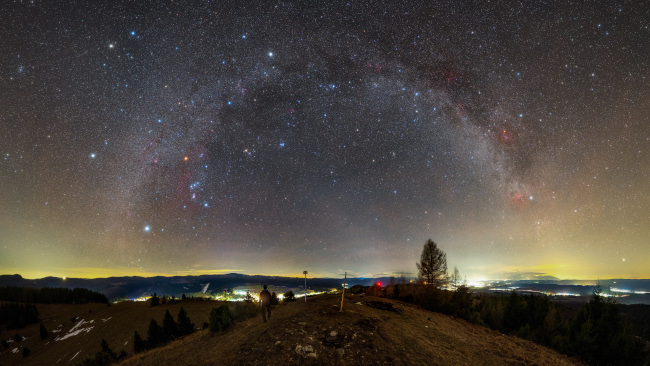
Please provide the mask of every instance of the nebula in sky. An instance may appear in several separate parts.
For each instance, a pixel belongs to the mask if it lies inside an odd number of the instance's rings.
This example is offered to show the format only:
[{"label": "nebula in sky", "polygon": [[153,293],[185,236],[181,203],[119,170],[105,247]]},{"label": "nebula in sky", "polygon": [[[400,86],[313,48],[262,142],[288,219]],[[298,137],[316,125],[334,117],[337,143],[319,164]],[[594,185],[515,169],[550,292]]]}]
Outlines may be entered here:
[{"label": "nebula in sky", "polygon": [[0,9],[0,263],[1,273],[20,273],[27,277],[53,276],[171,275],[234,272],[253,274],[301,275],[303,269],[316,276],[414,274],[424,242],[430,237],[446,252],[450,268],[456,267],[469,278],[502,278],[517,273],[564,278],[650,277],[650,144],[649,3],[633,1],[600,1],[577,4],[464,1],[406,2],[327,1],[317,6],[308,2],[119,1],[106,2],[13,2]]}]

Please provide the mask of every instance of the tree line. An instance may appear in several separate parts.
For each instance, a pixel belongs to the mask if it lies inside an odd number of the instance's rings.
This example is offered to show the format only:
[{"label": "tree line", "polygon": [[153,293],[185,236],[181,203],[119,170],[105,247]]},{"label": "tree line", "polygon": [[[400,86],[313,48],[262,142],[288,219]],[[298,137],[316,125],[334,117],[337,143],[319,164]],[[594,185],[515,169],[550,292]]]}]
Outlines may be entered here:
[{"label": "tree line", "polygon": [[[514,335],[554,349],[562,353],[576,357],[590,364],[629,365],[650,365],[650,359],[646,345],[648,340],[640,337],[648,333],[639,332],[638,327],[621,314],[620,307],[613,298],[605,297],[600,286],[597,286],[588,302],[573,308],[552,302],[546,295],[520,295],[514,291],[509,294],[486,294],[474,295],[465,283],[459,284],[460,275],[456,269],[450,277],[447,273],[446,255],[430,238],[424,245],[420,262],[416,264],[419,271],[417,283],[407,283],[405,277],[396,283],[393,279],[387,287],[371,286],[364,289],[368,295],[389,297],[416,304],[427,310],[443,313],[461,318],[477,324],[489,327],[502,333]],[[453,290],[445,290],[443,287],[454,283]],[[360,291],[358,287],[351,291]]]},{"label": "tree line", "polygon": [[147,339],[143,339],[137,331],[134,332],[134,340],[133,345],[134,349],[134,353],[138,353],[142,351],[159,347],[173,340],[194,332],[195,328],[183,307],[181,307],[177,317],[178,321],[175,321],[168,309],[166,311],[162,321],[162,327],[153,317],[150,321],[147,333]]},{"label": "tree line", "polygon": [[108,299],[104,294],[83,288],[75,288],[71,290],[67,288],[48,288],[50,287],[41,288],[10,286],[0,286],[0,301],[7,301],[27,303],[41,303],[45,304],[66,303],[74,303],[78,304],[83,303],[109,303]]}]

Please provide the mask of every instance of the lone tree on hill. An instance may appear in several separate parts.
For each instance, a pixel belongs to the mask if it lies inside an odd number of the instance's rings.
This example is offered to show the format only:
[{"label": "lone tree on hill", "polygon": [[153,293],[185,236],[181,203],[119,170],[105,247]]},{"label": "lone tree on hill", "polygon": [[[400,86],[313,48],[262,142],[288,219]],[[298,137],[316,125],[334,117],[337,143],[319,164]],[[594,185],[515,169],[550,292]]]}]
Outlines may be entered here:
[{"label": "lone tree on hill", "polygon": [[420,263],[416,263],[419,272],[418,275],[420,281],[425,281],[426,285],[439,287],[446,282],[447,272],[447,265],[446,254],[439,248],[435,242],[430,239],[428,239],[424,245],[421,255]]}]

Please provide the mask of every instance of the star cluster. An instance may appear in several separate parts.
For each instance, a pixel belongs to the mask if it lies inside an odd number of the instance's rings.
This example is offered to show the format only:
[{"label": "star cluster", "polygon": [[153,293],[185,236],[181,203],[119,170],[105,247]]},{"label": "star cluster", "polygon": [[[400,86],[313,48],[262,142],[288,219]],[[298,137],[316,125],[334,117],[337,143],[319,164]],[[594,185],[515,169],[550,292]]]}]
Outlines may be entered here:
[{"label": "star cluster", "polygon": [[650,257],[650,139],[648,65],[650,5],[643,2],[538,3],[430,2],[327,2],[316,6],[307,2],[76,2],[68,4],[32,1],[11,3],[0,12],[0,107],[0,268],[30,276],[77,274],[81,276],[220,273],[224,271],[293,275],[305,270],[326,277],[346,271],[362,275],[413,273],[424,241],[432,237],[448,255],[449,263],[470,277],[486,277],[524,271],[567,278],[647,277]]}]

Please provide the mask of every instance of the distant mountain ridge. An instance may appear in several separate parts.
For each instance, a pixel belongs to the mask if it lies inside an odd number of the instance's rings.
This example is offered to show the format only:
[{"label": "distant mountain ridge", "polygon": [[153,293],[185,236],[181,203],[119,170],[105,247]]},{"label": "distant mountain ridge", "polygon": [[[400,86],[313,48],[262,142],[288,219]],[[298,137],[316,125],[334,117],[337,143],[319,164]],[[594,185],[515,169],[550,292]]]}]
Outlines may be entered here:
[{"label": "distant mountain ridge", "polygon": [[[180,297],[183,293],[187,294],[203,292],[204,287],[209,284],[207,293],[217,293],[229,289],[250,285],[268,285],[286,288],[287,290],[304,288],[304,277],[291,277],[251,275],[231,273],[220,275],[179,276],[166,277],[162,276],[152,277],[140,277],[134,276],[99,278],[92,279],[48,277],[37,279],[26,279],[17,274],[11,275],[0,275],[0,286],[50,287],[85,288],[105,294],[110,299],[128,298],[133,299],[154,294]],[[318,291],[333,288],[341,289],[343,285],[343,279],[335,278],[311,278],[307,277],[307,289]],[[358,284],[367,286],[379,281],[387,284],[390,278],[385,277],[381,278],[347,278],[348,286]]]}]

